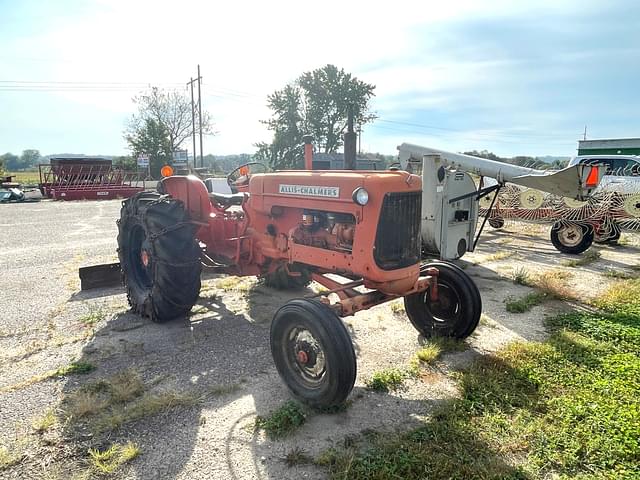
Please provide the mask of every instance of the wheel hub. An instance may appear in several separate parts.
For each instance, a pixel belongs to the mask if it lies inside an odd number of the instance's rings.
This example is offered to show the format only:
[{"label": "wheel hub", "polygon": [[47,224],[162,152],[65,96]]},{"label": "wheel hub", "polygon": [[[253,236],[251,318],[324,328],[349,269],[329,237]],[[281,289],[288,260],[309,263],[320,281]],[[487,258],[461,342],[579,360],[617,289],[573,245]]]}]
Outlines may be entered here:
[{"label": "wheel hub", "polygon": [[576,225],[572,225],[561,228],[558,235],[562,243],[567,246],[574,246],[578,245],[581,241],[583,236],[582,228]]},{"label": "wheel hub", "polygon": [[308,368],[312,368],[316,363],[317,357],[317,353],[312,345],[305,341],[301,341],[296,347],[296,359],[299,365]]},{"label": "wheel hub", "polygon": [[431,301],[428,296],[425,297],[425,301],[430,312],[436,322],[443,324],[453,321],[457,318],[460,312],[460,299],[458,294],[455,289],[446,284],[440,283],[438,285],[438,299],[435,301]]},{"label": "wheel hub", "polygon": [[298,330],[290,337],[291,341],[290,345],[293,363],[306,381],[314,383],[321,381],[325,371],[325,360],[324,353],[320,345],[310,331],[306,330]]},{"label": "wheel hub", "polygon": [[149,263],[149,255],[147,251],[148,250],[142,249],[140,255],[141,262],[144,267],[147,268]]}]

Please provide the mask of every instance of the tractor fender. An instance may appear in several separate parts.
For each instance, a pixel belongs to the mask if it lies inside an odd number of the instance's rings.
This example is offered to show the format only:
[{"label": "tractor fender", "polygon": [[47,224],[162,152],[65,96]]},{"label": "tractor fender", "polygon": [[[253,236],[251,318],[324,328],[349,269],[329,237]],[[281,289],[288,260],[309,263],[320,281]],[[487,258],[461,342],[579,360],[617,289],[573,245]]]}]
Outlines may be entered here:
[{"label": "tractor fender", "polygon": [[172,176],[164,178],[158,186],[158,192],[169,194],[173,198],[177,199],[183,202],[186,210],[192,220],[203,222],[207,223],[212,211],[212,207],[208,192],[204,182],[194,175],[189,175],[185,176]]}]

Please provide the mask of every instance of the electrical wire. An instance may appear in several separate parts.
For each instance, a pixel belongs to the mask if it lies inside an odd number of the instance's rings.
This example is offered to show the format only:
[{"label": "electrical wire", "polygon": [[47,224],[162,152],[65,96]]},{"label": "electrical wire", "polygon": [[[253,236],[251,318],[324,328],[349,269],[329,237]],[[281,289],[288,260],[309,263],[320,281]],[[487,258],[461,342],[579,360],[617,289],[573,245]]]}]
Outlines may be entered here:
[{"label": "electrical wire", "polygon": [[[443,138],[451,138],[451,134],[457,134],[474,139],[473,141],[487,141],[506,144],[532,145],[523,140],[528,139],[532,142],[536,140],[555,145],[571,145],[575,143],[560,140],[568,137],[557,132],[548,134],[525,132],[521,133],[507,132],[492,133],[488,132],[470,132],[466,130],[392,119],[378,117],[371,123],[366,128],[398,132],[433,136]],[[170,89],[183,89],[188,90],[185,83],[172,82],[80,81],[42,81],[20,80],[0,80],[0,92],[17,93],[25,92],[34,93],[120,93],[129,95],[153,86]],[[203,98],[216,98],[235,101],[256,106],[265,106],[264,95],[247,92],[202,82]]]}]

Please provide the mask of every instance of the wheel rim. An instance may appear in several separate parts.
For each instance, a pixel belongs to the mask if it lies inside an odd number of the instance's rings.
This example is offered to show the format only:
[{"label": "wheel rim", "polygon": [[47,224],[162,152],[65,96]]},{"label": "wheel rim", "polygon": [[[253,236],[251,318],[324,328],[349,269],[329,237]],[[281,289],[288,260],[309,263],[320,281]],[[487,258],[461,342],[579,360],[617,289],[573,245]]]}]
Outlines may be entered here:
[{"label": "wheel rim", "polygon": [[152,257],[150,253],[150,246],[144,230],[141,226],[137,225],[131,229],[130,237],[129,262],[130,263],[135,283],[141,287],[147,289],[152,286],[151,273],[153,266]]},{"label": "wheel rim", "polygon": [[561,243],[566,246],[571,247],[576,246],[580,244],[584,236],[584,231],[582,227],[577,225],[572,225],[568,226],[565,226],[559,229],[558,233],[558,237]]},{"label": "wheel rim", "polygon": [[326,374],[326,360],[325,353],[320,343],[313,335],[310,331],[302,327],[294,327],[288,334],[284,343],[285,356],[289,369],[297,373],[300,380],[304,383],[307,388],[318,388],[322,383]]},{"label": "wheel rim", "polygon": [[461,301],[460,296],[456,289],[451,286],[446,284],[438,283],[438,300],[434,302],[430,300],[429,293],[425,294],[424,300],[426,307],[436,323],[436,327],[444,327],[456,322],[460,314],[461,306]]}]

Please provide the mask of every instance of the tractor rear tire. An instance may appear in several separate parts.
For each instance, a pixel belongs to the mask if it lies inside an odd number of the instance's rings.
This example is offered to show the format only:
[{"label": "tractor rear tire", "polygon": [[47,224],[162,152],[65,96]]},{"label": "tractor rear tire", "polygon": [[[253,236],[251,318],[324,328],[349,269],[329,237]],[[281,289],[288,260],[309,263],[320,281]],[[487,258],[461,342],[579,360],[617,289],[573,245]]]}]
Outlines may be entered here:
[{"label": "tractor rear tire", "polygon": [[580,254],[587,250],[592,244],[594,240],[594,230],[590,225],[573,223],[565,225],[559,222],[555,222],[552,227],[550,234],[550,238],[553,245],[559,252],[570,254]]},{"label": "tractor rear tire", "polygon": [[438,302],[431,302],[429,290],[404,297],[405,310],[409,319],[414,327],[426,338],[439,337],[453,337],[462,340],[472,334],[479,322],[482,311],[482,301],[478,288],[470,277],[461,269],[455,265],[443,262],[434,262],[427,265],[438,269]]},{"label": "tractor rear tire", "polygon": [[275,365],[281,377],[294,396],[304,403],[316,408],[325,408],[339,405],[345,401],[352,389],[356,379],[356,355],[348,332],[341,320],[331,308],[316,300],[304,299],[294,299],[286,304],[277,311],[271,324],[270,337],[271,350]]},{"label": "tractor rear tire", "polygon": [[308,286],[311,281],[311,274],[308,269],[303,266],[296,264],[294,264],[288,268],[290,271],[300,273],[298,276],[289,275],[284,267],[280,267],[274,271],[264,276],[263,279],[266,286],[279,290],[299,290]]},{"label": "tractor rear tire", "polygon": [[123,202],[120,219],[118,223],[118,252],[129,303],[133,311],[159,323],[185,317],[198,299],[200,288],[201,265],[200,260],[200,248],[195,238],[196,225],[189,223],[189,217],[182,202],[165,195],[153,192],[142,192]]}]

